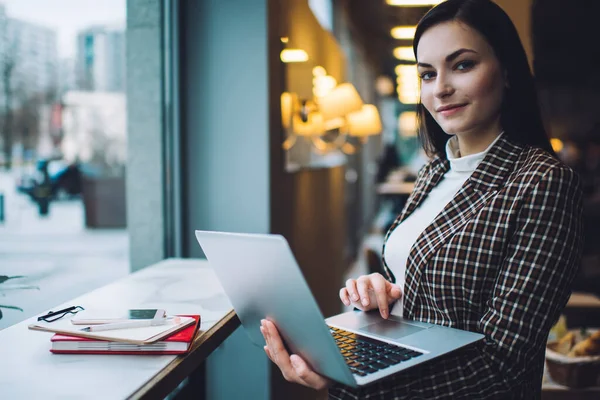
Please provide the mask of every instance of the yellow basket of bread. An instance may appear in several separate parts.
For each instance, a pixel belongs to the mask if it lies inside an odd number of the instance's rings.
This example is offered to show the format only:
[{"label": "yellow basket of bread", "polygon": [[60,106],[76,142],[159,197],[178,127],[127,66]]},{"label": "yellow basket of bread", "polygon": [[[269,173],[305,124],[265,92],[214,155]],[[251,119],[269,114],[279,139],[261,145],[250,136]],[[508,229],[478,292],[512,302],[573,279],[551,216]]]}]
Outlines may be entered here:
[{"label": "yellow basket of bread", "polygon": [[577,330],[568,330],[554,340],[548,342],[546,350],[546,361],[547,371],[553,381],[557,384],[574,388],[581,388],[593,386],[600,386],[600,330],[591,330],[579,329]]}]

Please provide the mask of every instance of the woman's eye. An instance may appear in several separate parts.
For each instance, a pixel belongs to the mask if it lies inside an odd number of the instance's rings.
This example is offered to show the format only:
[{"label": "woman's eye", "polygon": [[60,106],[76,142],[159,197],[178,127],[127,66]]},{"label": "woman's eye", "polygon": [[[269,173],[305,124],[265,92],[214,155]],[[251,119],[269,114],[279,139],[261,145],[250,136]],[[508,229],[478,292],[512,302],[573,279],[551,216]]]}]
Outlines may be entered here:
[{"label": "woman's eye", "polygon": [[467,70],[473,67],[474,66],[474,62],[467,60],[466,60],[458,63],[455,68],[457,70]]},{"label": "woman's eye", "polygon": [[423,72],[420,76],[421,79],[425,81],[432,79],[434,77],[434,73],[432,72]]}]

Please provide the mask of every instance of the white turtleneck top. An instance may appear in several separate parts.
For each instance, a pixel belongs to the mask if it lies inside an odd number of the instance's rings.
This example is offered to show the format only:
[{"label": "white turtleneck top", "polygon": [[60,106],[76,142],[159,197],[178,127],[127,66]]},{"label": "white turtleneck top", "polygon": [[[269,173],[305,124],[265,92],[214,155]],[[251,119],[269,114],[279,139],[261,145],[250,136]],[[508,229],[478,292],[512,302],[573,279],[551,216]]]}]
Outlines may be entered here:
[{"label": "white turtleneck top", "polygon": [[[384,255],[386,263],[396,278],[396,282],[404,292],[406,265],[410,250],[421,233],[433,222],[435,218],[453,198],[496,142],[502,134],[502,132],[484,151],[471,155],[460,157],[457,138],[455,135],[447,141],[446,152],[451,168],[445,173],[443,178],[417,208],[413,211],[411,215],[395,228],[388,238],[386,243]],[[402,297],[392,309],[392,314],[402,316],[403,310],[403,301]]]}]

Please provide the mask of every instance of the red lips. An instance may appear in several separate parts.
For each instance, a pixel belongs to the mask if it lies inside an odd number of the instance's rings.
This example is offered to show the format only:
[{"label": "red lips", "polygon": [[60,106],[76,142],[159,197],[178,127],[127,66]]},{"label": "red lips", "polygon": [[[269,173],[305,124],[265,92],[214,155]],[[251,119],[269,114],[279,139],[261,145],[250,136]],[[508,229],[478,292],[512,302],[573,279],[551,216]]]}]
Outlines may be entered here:
[{"label": "red lips", "polygon": [[440,112],[462,107],[468,104],[465,103],[463,104],[452,104],[439,107],[439,108],[435,111]]}]

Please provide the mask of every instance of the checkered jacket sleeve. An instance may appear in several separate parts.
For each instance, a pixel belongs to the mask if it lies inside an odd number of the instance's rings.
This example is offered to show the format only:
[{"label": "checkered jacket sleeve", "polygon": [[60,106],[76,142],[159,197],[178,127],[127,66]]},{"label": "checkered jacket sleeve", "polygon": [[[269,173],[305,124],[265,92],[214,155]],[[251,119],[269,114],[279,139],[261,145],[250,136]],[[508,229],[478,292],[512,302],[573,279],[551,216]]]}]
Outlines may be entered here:
[{"label": "checkered jacket sleeve", "polygon": [[541,378],[546,339],[550,329],[568,300],[571,284],[578,269],[582,247],[582,229],[581,225],[582,193],[578,176],[568,167],[555,165],[537,178],[529,187],[519,210],[506,210],[516,214],[515,228],[510,238],[489,298],[482,300],[481,316],[476,325],[478,331],[485,335],[485,341],[401,373],[367,387],[355,390],[337,385],[330,389],[329,394],[332,399],[395,399],[466,398],[470,399],[491,398],[540,398]]}]

